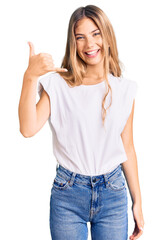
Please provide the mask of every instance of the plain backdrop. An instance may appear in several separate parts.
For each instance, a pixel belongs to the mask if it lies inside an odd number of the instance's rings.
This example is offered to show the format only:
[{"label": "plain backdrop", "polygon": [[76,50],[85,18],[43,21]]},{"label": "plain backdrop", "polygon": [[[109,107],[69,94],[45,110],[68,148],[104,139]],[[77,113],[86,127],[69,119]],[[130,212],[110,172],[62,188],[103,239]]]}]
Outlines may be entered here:
[{"label": "plain backdrop", "polygon": [[[124,64],[123,77],[137,81],[138,89],[135,102],[134,121],[134,143],[138,161],[139,178],[142,195],[143,211],[145,223],[144,235],[139,239],[159,239],[161,235],[161,221],[162,205],[161,182],[162,172],[161,168],[162,156],[161,150],[162,140],[162,117],[161,113],[162,93],[161,59],[162,53],[162,38],[161,25],[162,19],[160,1],[138,0],[134,1],[126,0],[109,0],[101,1],[72,0],[66,1],[17,0],[1,2],[0,13],[0,30],[1,34],[0,43],[0,74],[1,78],[0,105],[0,136],[1,140],[0,153],[0,239],[7,240],[11,239],[22,240],[50,240],[49,213],[50,192],[56,171],[56,161],[52,149],[52,136],[48,121],[44,126],[33,138],[24,138],[19,131],[18,107],[21,91],[24,72],[28,66],[29,48],[27,41],[31,41],[34,45],[36,54],[43,52],[50,53],[53,57],[56,66],[60,67],[64,55],[69,18],[74,10],[79,7],[93,4],[104,10],[112,24],[116,35],[119,58]],[[130,237],[134,227],[134,222],[131,208],[132,204],[129,194],[129,228],[128,233]],[[37,93],[37,102],[39,97]]]}]

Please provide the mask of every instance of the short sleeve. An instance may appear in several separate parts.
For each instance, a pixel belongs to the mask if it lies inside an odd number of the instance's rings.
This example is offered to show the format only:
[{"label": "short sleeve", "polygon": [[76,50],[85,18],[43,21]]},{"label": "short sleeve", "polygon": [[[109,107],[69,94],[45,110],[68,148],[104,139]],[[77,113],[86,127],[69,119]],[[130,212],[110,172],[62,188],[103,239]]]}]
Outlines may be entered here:
[{"label": "short sleeve", "polygon": [[43,90],[43,89],[45,90],[49,97],[50,101],[50,112],[51,112],[49,117],[53,117],[54,111],[54,93],[53,95],[54,91],[54,87],[55,89],[54,82],[55,84],[54,77],[54,76],[51,72],[49,75],[49,72],[47,76],[47,74],[43,76],[38,79],[37,91],[40,98]]},{"label": "short sleeve", "polygon": [[50,98],[51,94],[51,92],[53,87],[51,86],[53,85],[52,80],[52,75],[51,73],[49,74],[47,76],[47,74],[42,77],[40,77],[39,81],[38,79],[38,84],[37,91],[40,98],[43,90],[44,89],[46,91]]},{"label": "short sleeve", "polygon": [[120,88],[121,93],[120,100],[120,132],[121,134],[123,130],[130,115],[132,110],[133,104],[133,102],[137,94],[138,86],[137,82],[133,81],[134,80],[122,79],[123,83],[121,85],[121,90]]}]

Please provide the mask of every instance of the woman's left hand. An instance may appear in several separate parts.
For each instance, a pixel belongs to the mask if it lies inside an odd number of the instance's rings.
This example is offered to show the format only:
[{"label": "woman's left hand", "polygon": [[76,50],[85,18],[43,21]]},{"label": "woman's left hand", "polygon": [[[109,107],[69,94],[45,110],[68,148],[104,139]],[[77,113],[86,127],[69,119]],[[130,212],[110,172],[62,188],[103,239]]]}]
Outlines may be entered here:
[{"label": "woman's left hand", "polygon": [[131,240],[135,240],[139,238],[143,233],[144,226],[144,222],[142,210],[141,204],[138,204],[134,203],[132,208],[134,220],[135,222],[135,227],[133,233],[129,238]]}]

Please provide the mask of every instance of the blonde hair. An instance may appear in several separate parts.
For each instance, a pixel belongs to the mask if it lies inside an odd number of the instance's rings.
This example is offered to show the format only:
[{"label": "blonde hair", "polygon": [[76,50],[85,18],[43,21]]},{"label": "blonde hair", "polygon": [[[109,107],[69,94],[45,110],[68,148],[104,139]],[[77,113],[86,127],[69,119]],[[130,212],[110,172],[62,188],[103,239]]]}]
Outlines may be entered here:
[{"label": "blonde hair", "polygon": [[[106,81],[107,90],[102,102],[102,119],[103,125],[106,115],[106,110],[111,106],[112,102],[112,90],[108,80],[108,73],[110,73],[114,76],[119,77],[121,76],[121,71],[120,64],[123,64],[119,61],[116,40],[113,28],[108,18],[104,12],[98,7],[93,5],[88,5],[85,7],[81,7],[76,9],[71,16],[69,23],[65,55],[62,62],[61,67],[69,69],[67,73],[59,73],[65,80],[69,86],[74,87],[82,84],[82,80],[85,75],[86,71],[86,63],[81,59],[77,53],[75,34],[76,25],[78,21],[84,18],[89,18],[94,21],[94,22],[100,30],[103,42],[104,62],[104,78]],[[104,104],[109,91],[111,92],[111,100],[109,106],[105,110]]]}]

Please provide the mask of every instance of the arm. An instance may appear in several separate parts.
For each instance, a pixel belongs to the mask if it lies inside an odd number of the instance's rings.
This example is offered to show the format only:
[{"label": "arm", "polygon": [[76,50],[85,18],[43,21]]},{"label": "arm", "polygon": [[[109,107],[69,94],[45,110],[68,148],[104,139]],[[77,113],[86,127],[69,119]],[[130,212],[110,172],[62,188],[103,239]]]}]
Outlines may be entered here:
[{"label": "arm", "polygon": [[30,137],[36,134],[43,126],[47,120],[50,114],[50,102],[48,94],[43,90],[41,97],[37,104],[36,103],[36,94],[37,82],[37,78],[33,78],[26,72],[24,75],[23,83],[20,100],[19,105],[19,110],[18,108],[19,113],[20,131],[24,137]]},{"label": "arm", "polygon": [[63,72],[67,72],[67,69],[54,67],[54,65],[53,60],[51,55],[46,53],[41,53],[37,55],[35,54],[34,45],[30,42],[28,42],[30,48],[29,57],[29,64],[27,69],[25,72],[23,80],[23,84],[19,104],[18,113],[19,115],[20,131],[24,137],[30,137],[36,134],[42,127],[45,123],[49,117],[50,113],[50,100],[48,94],[43,90],[41,97],[38,103],[36,105],[36,99],[37,81],[39,77],[49,72],[54,71]]},{"label": "arm", "polygon": [[133,141],[133,122],[134,106],[134,102],[133,104],[132,111],[129,117],[125,127],[121,135],[121,136],[126,153],[127,157],[128,158],[126,162],[122,163],[123,171],[127,181],[130,193],[132,200],[133,203],[137,203],[142,204],[141,194],[140,189],[138,174],[138,170],[137,159]]},{"label": "arm", "polygon": [[121,135],[123,143],[126,153],[128,160],[123,163],[122,164],[124,175],[125,175],[128,186],[132,200],[133,204],[133,212],[136,225],[134,232],[131,239],[137,239],[142,233],[141,229],[140,231],[139,229],[144,226],[143,214],[142,213],[142,201],[140,188],[138,172],[138,168],[137,159],[134,146],[133,139],[133,119],[134,109],[135,99],[133,103],[132,111],[128,119],[124,129]]}]

